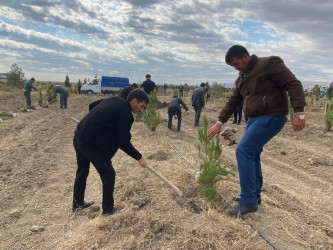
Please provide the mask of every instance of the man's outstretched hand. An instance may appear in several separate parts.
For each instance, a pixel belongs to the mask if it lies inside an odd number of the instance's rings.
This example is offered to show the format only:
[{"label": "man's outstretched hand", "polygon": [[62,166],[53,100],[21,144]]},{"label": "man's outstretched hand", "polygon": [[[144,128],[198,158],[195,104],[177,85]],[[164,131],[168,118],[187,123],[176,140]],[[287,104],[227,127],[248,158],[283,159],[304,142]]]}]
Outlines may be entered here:
[{"label": "man's outstretched hand", "polygon": [[218,123],[217,123],[209,129],[207,133],[207,135],[211,138],[212,138],[216,135],[219,135],[220,134],[222,125]]}]

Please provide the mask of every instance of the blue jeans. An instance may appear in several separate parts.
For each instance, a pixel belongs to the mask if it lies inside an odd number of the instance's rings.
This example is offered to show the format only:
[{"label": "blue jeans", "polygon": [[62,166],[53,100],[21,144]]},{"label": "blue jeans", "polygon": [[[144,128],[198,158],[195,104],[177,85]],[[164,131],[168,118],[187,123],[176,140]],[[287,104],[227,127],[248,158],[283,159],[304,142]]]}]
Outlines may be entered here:
[{"label": "blue jeans", "polygon": [[241,190],[241,196],[240,205],[248,206],[252,206],[256,205],[258,199],[260,198],[263,181],[260,158],[261,153],[265,144],[277,134],[280,132],[287,120],[285,117],[277,116],[261,116],[254,118],[249,118],[247,122],[244,134],[236,149],[236,155],[238,166],[239,175]]}]

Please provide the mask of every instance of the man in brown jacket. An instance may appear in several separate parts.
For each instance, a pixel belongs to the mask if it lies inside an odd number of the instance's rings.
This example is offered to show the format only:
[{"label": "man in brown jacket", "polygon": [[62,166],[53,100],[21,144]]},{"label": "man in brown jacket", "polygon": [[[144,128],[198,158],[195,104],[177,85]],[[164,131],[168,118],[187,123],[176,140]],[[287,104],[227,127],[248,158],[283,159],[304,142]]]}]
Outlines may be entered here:
[{"label": "man in brown jacket", "polygon": [[227,52],[225,58],[226,63],[240,72],[235,84],[236,86],[232,95],[219,115],[217,123],[208,130],[208,136],[212,137],[220,133],[222,125],[227,122],[229,118],[243,101],[243,110],[248,119],[243,136],[236,149],[236,155],[238,167],[241,190],[241,195],[233,198],[240,203],[227,212],[231,215],[244,214],[257,211],[259,203],[261,205],[261,190],[263,181],[260,158],[261,153],[265,144],[282,130],[287,119],[289,109],[288,106],[288,93],[290,98],[291,104],[294,110],[293,129],[296,131],[302,130],[305,126],[305,119],[304,108],[306,104],[304,92],[300,82],[286,66],[281,58],[274,56],[259,58],[255,55],[250,56],[245,47],[238,45],[233,45]]}]

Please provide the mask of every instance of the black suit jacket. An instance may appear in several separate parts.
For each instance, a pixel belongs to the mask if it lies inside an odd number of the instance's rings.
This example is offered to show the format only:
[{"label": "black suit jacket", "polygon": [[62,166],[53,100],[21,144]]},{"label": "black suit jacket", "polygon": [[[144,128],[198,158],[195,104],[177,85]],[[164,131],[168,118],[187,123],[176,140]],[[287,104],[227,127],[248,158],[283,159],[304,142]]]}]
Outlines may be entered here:
[{"label": "black suit jacket", "polygon": [[105,156],[105,160],[112,158],[119,148],[138,161],[143,156],[134,147],[131,143],[131,135],[130,131],[134,120],[129,102],[119,97],[113,97],[105,99],[99,103],[79,122],[75,134],[80,142],[100,152]]}]

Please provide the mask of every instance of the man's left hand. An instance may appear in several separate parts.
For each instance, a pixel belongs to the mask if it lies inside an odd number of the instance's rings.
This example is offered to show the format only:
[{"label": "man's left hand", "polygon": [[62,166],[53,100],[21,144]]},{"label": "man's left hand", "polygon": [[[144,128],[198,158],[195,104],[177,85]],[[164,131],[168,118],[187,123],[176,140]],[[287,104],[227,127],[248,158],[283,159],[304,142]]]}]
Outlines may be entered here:
[{"label": "man's left hand", "polygon": [[302,130],[305,126],[305,119],[293,118],[293,127],[294,131],[298,131]]}]

